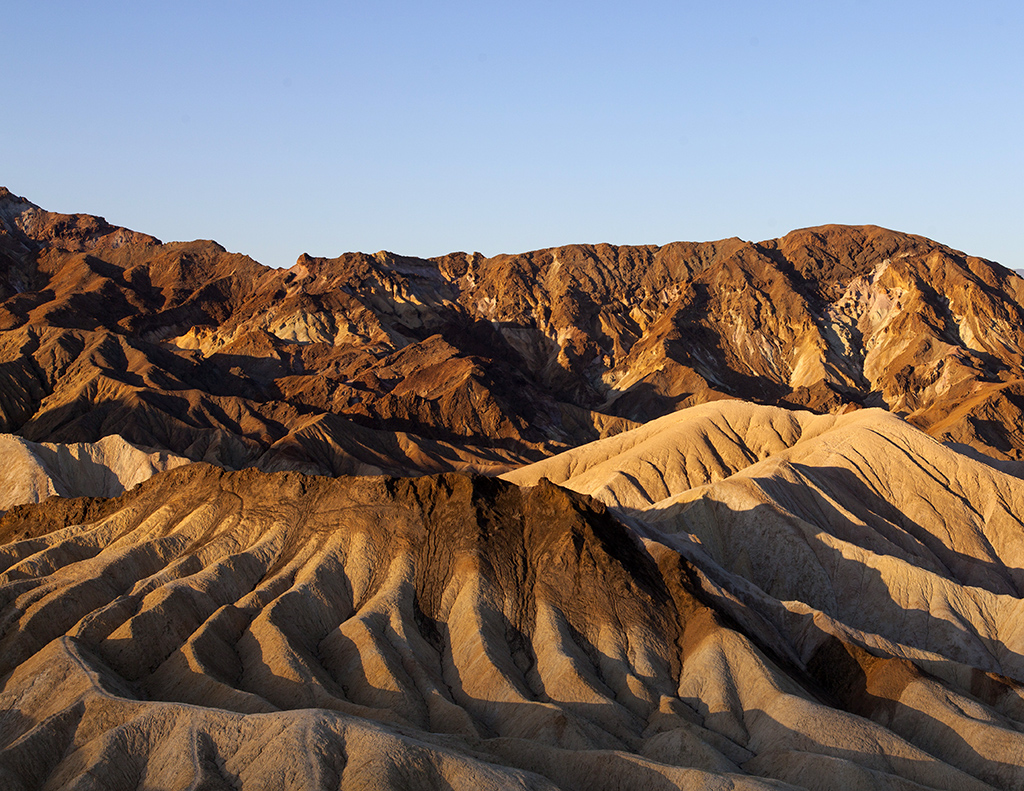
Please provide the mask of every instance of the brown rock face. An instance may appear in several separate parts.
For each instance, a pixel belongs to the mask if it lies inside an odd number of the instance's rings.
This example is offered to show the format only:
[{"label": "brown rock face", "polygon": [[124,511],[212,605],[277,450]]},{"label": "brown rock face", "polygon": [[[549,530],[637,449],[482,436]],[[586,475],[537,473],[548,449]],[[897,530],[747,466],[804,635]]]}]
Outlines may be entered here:
[{"label": "brown rock face", "polygon": [[[36,441],[82,442],[118,432],[130,441],[234,467],[265,463],[271,446],[282,442],[293,450],[290,461],[318,472],[498,470],[610,434],[689,405],[729,397],[833,412],[851,405],[884,406],[941,437],[1001,458],[1021,458],[1021,411],[1016,405],[1024,343],[1024,282],[1008,270],[921,238],[870,227],[825,226],[757,244],[736,240],[655,247],[574,246],[492,258],[458,253],[429,261],[380,253],[317,260],[303,255],[291,270],[271,270],[209,242],[165,244],[90,216],[50,214],[6,192],[0,196],[0,366],[0,428]],[[297,433],[328,415],[339,428],[314,452]],[[395,444],[411,448],[405,455],[391,456]]]}]

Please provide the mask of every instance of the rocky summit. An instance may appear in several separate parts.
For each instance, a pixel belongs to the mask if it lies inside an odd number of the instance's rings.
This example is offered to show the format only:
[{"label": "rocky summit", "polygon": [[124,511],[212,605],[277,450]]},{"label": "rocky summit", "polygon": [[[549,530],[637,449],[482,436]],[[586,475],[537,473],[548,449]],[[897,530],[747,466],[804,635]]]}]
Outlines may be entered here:
[{"label": "rocky summit", "polygon": [[274,270],[208,241],[166,243],[88,215],[56,215],[0,188],[0,596],[0,788],[39,789],[457,789],[631,790],[664,789],[1024,789],[1024,279],[1004,267],[917,236],[871,227],[823,226],[756,243],[735,240],[640,247],[574,245],[516,255],[453,254],[433,259],[357,252]]}]

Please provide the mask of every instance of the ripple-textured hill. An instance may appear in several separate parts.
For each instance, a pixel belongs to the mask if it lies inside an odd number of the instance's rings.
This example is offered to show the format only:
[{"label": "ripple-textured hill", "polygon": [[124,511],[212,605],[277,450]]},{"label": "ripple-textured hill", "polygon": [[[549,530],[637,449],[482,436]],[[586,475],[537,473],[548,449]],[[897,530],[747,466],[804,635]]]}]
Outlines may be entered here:
[{"label": "ripple-textured hill", "polygon": [[[1,771],[9,788],[615,788],[1020,788],[1023,711],[1015,620],[993,621],[984,639],[990,649],[1005,639],[999,663],[943,654],[939,630],[916,651],[864,631],[847,615],[812,610],[814,589],[782,602],[781,590],[717,564],[704,547],[626,525],[598,503],[544,482],[530,489],[493,479],[463,477],[327,479],[190,465],[159,475],[116,500],[104,501],[93,520],[2,545],[0,671],[4,676]],[[12,513],[0,527],[10,537],[50,503]],[[868,587],[856,609],[869,614],[889,597]],[[735,511],[733,530],[744,530],[757,511]],[[963,606],[946,636],[966,627]]]}]

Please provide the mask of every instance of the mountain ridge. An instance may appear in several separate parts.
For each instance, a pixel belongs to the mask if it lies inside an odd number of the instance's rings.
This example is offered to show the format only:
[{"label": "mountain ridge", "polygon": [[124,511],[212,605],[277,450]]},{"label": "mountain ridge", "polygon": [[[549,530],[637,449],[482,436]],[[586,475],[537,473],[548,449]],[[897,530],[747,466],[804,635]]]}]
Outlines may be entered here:
[{"label": "mountain ridge", "polygon": [[[430,447],[417,463],[399,460],[390,472],[505,468],[605,436],[689,405],[730,397],[827,412],[858,406],[884,406],[940,437],[1004,459],[1023,459],[1024,385],[1019,375],[1024,346],[1024,282],[1004,268],[916,236],[870,227],[820,226],[756,244],[739,240],[632,247],[578,245],[489,258],[459,252],[431,259],[351,252],[333,259],[304,256],[289,270],[273,270],[210,242],[169,243],[112,226],[89,215],[53,215],[7,195],[3,202],[0,342],[10,364],[0,383],[3,428],[36,441],[95,442],[117,423],[127,440],[236,467],[253,464],[318,414],[380,432],[371,444],[394,445],[402,434]],[[340,450],[307,450],[297,462],[325,472],[355,469]]]}]

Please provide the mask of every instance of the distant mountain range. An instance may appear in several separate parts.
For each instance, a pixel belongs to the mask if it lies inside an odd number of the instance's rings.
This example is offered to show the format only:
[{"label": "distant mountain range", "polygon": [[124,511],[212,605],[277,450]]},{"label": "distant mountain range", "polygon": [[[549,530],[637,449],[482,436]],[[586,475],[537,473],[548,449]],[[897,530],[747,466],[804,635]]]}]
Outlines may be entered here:
[{"label": "distant mountain range", "polygon": [[489,258],[457,252],[434,260],[357,252],[274,270],[210,242],[166,243],[88,215],[56,215],[0,188],[0,437],[7,463],[0,483],[0,787],[16,789],[619,789],[1024,789],[1024,279],[1004,267],[921,237],[873,227],[822,226],[757,243],[738,240],[632,247],[577,245]]},{"label": "distant mountain range", "polygon": [[330,260],[302,256],[291,270],[273,270],[210,242],[164,243],[91,216],[51,214],[5,191],[0,196],[0,347],[9,364],[0,381],[0,427],[35,441],[92,442],[114,432],[133,442],[232,467],[290,468],[323,473],[500,470],[628,428],[687,406],[728,397],[826,412],[873,405],[901,414],[936,437],[966,444],[997,458],[1022,457],[1024,281],[1002,267],[919,237],[868,227],[826,226],[755,244],[739,240],[654,247],[573,246],[491,258],[457,253],[433,260],[354,252]]}]

